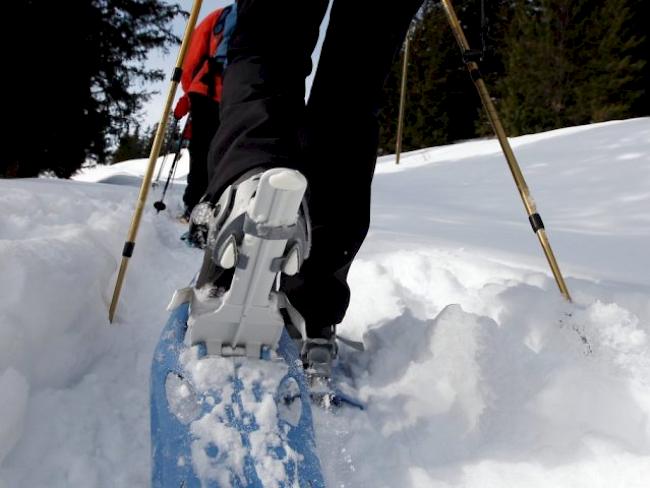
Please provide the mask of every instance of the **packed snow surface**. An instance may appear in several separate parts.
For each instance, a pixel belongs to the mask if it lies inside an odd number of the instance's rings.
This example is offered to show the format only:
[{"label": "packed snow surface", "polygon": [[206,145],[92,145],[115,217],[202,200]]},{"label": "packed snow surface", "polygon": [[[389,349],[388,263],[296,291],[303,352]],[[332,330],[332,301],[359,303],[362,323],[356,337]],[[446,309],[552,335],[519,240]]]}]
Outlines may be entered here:
[{"label": "packed snow surface", "polygon": [[[538,206],[575,303],[569,305],[559,296],[496,141],[481,140],[407,153],[397,167],[392,156],[380,159],[374,183],[372,228],[351,273],[352,303],[340,332],[367,345],[363,354],[342,347],[342,359],[352,374],[347,386],[368,405],[367,410],[314,411],[321,459],[330,487],[556,487],[577,488],[648,487],[650,474],[650,119],[646,118],[558,130],[513,139],[513,145]],[[135,184],[146,168],[143,160],[86,170],[74,182],[48,179],[0,180],[0,487],[147,487],[150,475],[148,381],[152,353],[167,316],[165,306],[174,289],[186,285],[200,265],[202,256],[178,240],[185,228],[175,221],[188,163],[184,156],[167,199],[169,211],[157,215],[150,204],[160,196],[160,185],[150,195],[114,326],[107,323],[107,308],[137,193]]]}]

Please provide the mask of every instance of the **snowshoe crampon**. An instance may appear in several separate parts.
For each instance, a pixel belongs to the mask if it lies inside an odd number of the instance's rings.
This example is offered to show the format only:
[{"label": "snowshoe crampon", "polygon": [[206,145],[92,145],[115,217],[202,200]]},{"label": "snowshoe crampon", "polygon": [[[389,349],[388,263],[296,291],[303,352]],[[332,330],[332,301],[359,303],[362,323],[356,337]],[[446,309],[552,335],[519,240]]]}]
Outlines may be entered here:
[{"label": "snowshoe crampon", "polygon": [[[286,332],[280,310],[285,297],[276,289],[278,272],[296,272],[296,251],[299,247],[295,238],[297,215],[306,186],[305,178],[293,170],[274,169],[257,176],[256,187],[248,202],[238,201],[238,192],[231,189],[230,216],[223,221],[212,248],[206,251],[217,265],[234,270],[230,287],[217,295],[191,287],[177,292],[170,306],[172,311],[154,354],[151,377],[152,485],[156,487],[232,487],[295,486],[316,488],[325,486],[316,450],[309,392],[298,351]],[[237,215],[238,205],[246,210]]]}]

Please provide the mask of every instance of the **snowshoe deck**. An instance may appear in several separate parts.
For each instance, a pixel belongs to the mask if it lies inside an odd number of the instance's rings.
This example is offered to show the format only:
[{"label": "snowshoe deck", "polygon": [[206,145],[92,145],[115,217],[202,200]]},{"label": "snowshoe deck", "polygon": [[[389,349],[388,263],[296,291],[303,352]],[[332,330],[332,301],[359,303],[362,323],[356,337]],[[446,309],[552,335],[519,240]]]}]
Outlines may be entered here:
[{"label": "snowshoe deck", "polygon": [[276,353],[266,350],[263,358],[204,356],[205,348],[186,345],[188,306],[184,304],[173,310],[154,355],[151,382],[152,487],[233,486],[237,487],[294,486],[317,488],[325,486],[316,452],[309,391],[297,350],[285,331],[282,335]]}]

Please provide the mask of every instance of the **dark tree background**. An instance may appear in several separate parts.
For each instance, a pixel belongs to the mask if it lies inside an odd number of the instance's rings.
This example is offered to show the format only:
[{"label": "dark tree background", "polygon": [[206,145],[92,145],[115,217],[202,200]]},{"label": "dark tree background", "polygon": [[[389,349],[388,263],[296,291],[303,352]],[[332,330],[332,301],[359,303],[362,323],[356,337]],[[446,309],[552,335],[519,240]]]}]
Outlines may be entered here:
[{"label": "dark tree background", "polygon": [[[163,79],[164,73],[145,69],[144,62],[151,49],[167,47],[178,41],[171,32],[171,20],[182,11],[172,0],[82,0],[64,3],[47,0],[13,0],[2,5],[6,28],[1,30],[5,56],[3,149],[0,153],[0,176],[34,176],[47,169],[62,177],[69,177],[89,158],[100,163],[146,156],[149,130],[138,127],[136,115],[148,95],[142,82]],[[472,47],[479,49],[486,43],[482,71],[508,132],[512,135],[620,118],[650,115],[650,62],[650,37],[647,25],[650,14],[650,0],[486,0],[487,27],[481,29],[480,0],[455,0],[455,6]],[[431,146],[490,134],[490,130],[439,2],[426,0],[413,24],[404,138],[404,150]],[[385,102],[381,115],[380,153],[394,151],[402,59],[397,59],[385,87]]]},{"label": "dark tree background", "polygon": [[[457,0],[453,2],[472,47],[480,50],[484,40],[486,48],[481,68],[486,82],[509,134],[515,135],[593,122],[650,115],[650,101],[647,90],[650,83],[649,61],[650,51],[647,21],[650,16],[650,2],[643,0],[485,0],[487,26],[481,30],[480,0]],[[405,150],[421,148],[491,134],[491,130],[482,110],[480,100],[461,60],[460,53],[439,1],[427,0],[413,24],[403,145]],[[385,103],[381,113],[380,153],[394,152],[402,59],[396,60],[385,86]]]},{"label": "dark tree background", "polygon": [[149,138],[143,134],[140,125],[136,124],[133,130],[129,130],[119,138],[119,142],[117,148],[111,157],[113,163],[117,163],[128,160],[147,157],[149,145]]},{"label": "dark tree background", "polygon": [[167,47],[179,41],[171,32],[171,21],[182,12],[178,5],[156,0],[84,0],[72,2],[57,2],[49,0],[14,0],[3,5],[3,18],[7,22],[21,27],[20,33],[3,28],[2,40],[7,58],[5,79],[11,82],[5,97],[4,147],[0,154],[0,176],[34,176],[45,170],[51,170],[59,177],[70,177],[89,157],[101,163],[106,161],[112,142],[129,133],[135,122],[135,115],[149,95],[141,83],[164,78],[164,73],[145,69],[144,62],[150,50]]},{"label": "dark tree background", "polygon": [[622,118],[643,114],[636,111],[645,90],[643,83],[643,70],[645,62],[638,49],[643,39],[632,28],[633,11],[629,0],[534,0],[515,4],[515,15],[507,34],[503,56],[506,67],[506,75],[497,85],[504,122],[513,135]]},{"label": "dark tree background", "polygon": [[[145,130],[136,122],[133,129],[128,128],[127,132],[120,137],[116,148],[110,156],[110,160],[111,164],[117,163],[128,160],[148,157],[155,138],[158,126],[157,123]],[[167,125],[167,129],[161,150],[161,154],[174,153],[178,150],[181,134],[181,127],[180,123],[175,121],[174,117],[170,116]]]}]

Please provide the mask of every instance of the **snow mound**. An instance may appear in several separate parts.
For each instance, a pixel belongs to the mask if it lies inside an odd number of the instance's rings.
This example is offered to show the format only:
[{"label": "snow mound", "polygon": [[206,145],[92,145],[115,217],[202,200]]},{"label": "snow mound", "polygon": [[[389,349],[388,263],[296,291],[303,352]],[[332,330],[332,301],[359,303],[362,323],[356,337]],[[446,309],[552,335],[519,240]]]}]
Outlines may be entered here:
[{"label": "snow mound", "polygon": [[585,280],[571,280],[571,288],[578,299],[574,305],[566,304],[554,291],[552,278],[523,268],[499,268],[500,272],[493,272],[494,263],[466,256],[413,250],[378,255],[354,268],[352,282],[356,293],[346,329],[362,336],[368,349],[362,354],[343,350],[343,360],[350,365],[354,385],[369,407],[367,412],[318,416],[322,458],[336,467],[328,472],[330,485],[369,486],[584,487],[645,486],[650,476],[650,356],[648,300],[636,300],[636,293],[627,296],[627,308],[605,297],[625,293],[616,285],[597,285]]},{"label": "snow mound", "polygon": [[[319,451],[329,486],[418,487],[646,487],[650,476],[650,224],[650,118],[565,129],[513,139],[513,145],[538,204],[575,303],[567,304],[558,294],[495,141],[476,141],[406,154],[398,169],[389,157],[380,160],[373,188],[373,222],[369,237],[351,271],[352,303],[340,331],[365,342],[368,350],[361,354],[342,347],[341,355],[350,375],[346,384],[369,405],[366,411],[315,412]],[[75,182],[52,180],[0,180],[0,447],[0,486],[69,487],[147,486],[149,478],[148,372],[154,347],[167,315],[164,308],[173,290],[186,284],[199,266],[202,255],[185,247],[178,237],[185,229],[172,218],[180,212],[182,184],[174,185],[168,195],[168,211],[157,215],[148,202],[114,326],[108,326],[107,306],[138,189],[131,185],[143,175],[145,161],[85,170]],[[186,171],[180,168],[175,183],[181,183]],[[152,191],[151,201],[160,197],[159,188]]]}]

